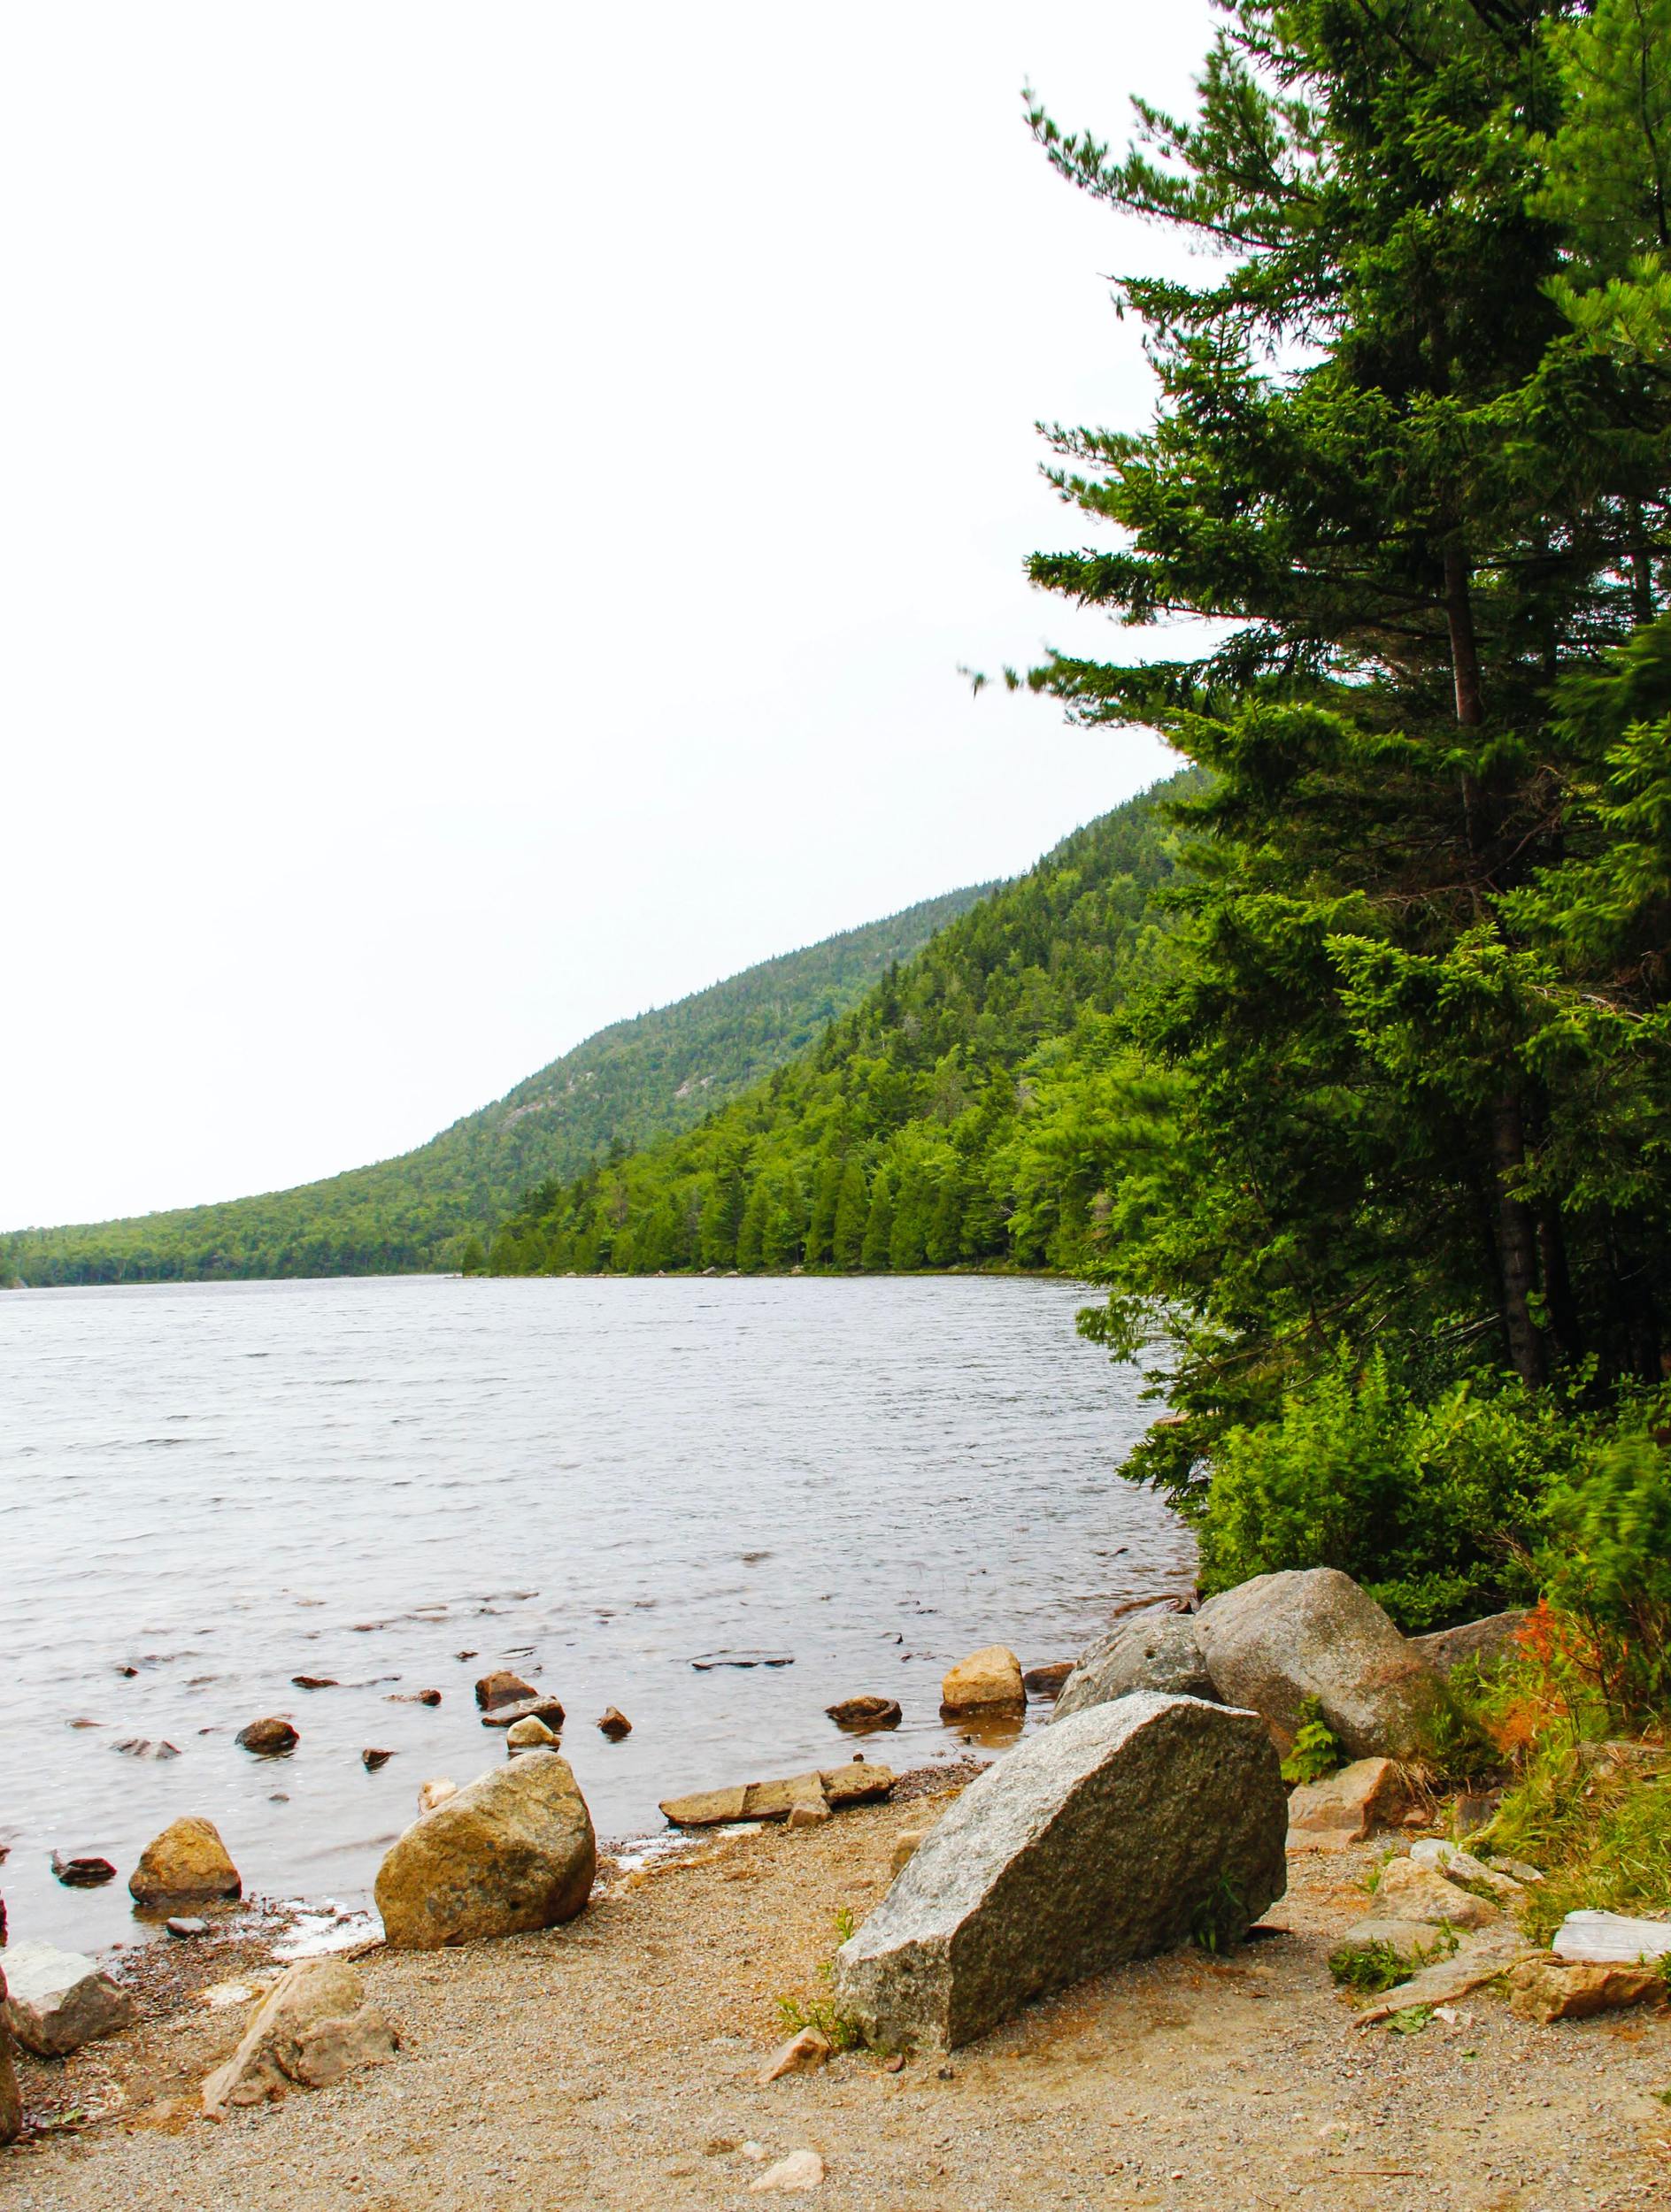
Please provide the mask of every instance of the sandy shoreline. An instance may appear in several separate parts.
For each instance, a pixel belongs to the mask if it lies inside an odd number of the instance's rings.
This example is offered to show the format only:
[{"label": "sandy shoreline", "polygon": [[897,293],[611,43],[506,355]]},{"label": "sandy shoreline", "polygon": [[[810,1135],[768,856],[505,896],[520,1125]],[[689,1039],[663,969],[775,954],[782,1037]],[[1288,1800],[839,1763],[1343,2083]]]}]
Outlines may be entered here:
[{"label": "sandy shoreline", "polygon": [[[114,2212],[175,2205],[304,2212],[352,2204],[387,2212],[743,2207],[762,2166],[743,2149],[820,2151],[828,2178],[805,2202],[906,2212],[1024,2212],[1047,2207],[1318,2205],[1523,2212],[1664,2203],[1671,2186],[1671,2016],[1649,2010],[1536,2028],[1484,1993],[1417,2036],[1360,2029],[1327,1975],[1327,1952],[1366,1904],[1361,1878],[1384,1846],[1290,1860],[1290,1894],[1266,1916],[1274,1933],[1221,1960],[1187,1950],[1095,1978],[952,2057],[913,2061],[896,2075],[863,2052],[764,2088],[754,2077],[782,2032],[779,2003],[816,1999],[843,1910],[861,1920],[886,1889],[894,1839],[928,1809],[911,1799],[846,1812],[820,1829],[726,1836],[664,1864],[615,1877],[579,1921],[540,1934],[435,1954],[367,1953],[359,1968],[404,2045],[397,2062],[212,2125],[197,2116],[200,2080],[235,2042],[248,2007],[208,2012],[182,1986],[128,2034],[51,2068],[26,2063],[27,2098],[55,2076],[57,2096],[96,2116],[0,2154],[0,2194],[22,2212]],[[205,1955],[191,1972],[223,1979],[227,1962]]]}]

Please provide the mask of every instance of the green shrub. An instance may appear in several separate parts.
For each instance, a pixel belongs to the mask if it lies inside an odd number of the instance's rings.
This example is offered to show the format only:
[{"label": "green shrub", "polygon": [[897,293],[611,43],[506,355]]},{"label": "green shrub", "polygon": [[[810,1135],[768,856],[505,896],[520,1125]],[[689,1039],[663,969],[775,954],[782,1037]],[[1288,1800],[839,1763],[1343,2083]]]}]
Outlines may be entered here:
[{"label": "green shrub", "polygon": [[1453,1931],[1436,1929],[1431,1946],[1416,1945],[1408,1954],[1400,1953],[1393,1944],[1383,1939],[1342,1943],[1328,1955],[1328,1965],[1335,1983],[1365,1997],[1377,1995],[1403,1983],[1426,1965],[1451,1955],[1458,1947]]},{"label": "green shrub", "polygon": [[1359,1366],[1344,1348],[1333,1366],[1285,1402],[1276,1420],[1229,1431],[1216,1452],[1199,1525],[1203,1586],[1214,1592],[1274,1569],[1333,1566],[1354,1576],[1411,1633],[1478,1615],[1532,1594],[1529,1551],[1546,1490],[1572,1464],[1575,1440],[1558,1405],[1532,1398],[1511,1382],[1486,1387],[1459,1381],[1424,1405],[1380,1354]]},{"label": "green shrub", "polygon": [[1313,1785],[1336,1771],[1343,1763],[1343,1750],[1338,1740],[1326,1724],[1319,1701],[1310,1698],[1302,1701],[1301,1720],[1291,1752],[1282,1763],[1282,1778],[1293,1785]]},{"label": "green shrub", "polygon": [[1589,1645],[1598,1686],[1615,1718],[1626,1720],[1662,1709],[1671,1694],[1671,1458],[1644,1426],[1662,1410],[1658,1406],[1639,1409],[1635,1425],[1594,1441],[1570,1474],[1552,1488],[1545,1514],[1549,1537],[1539,1561],[1541,1580],[1553,1605],[1579,1623]]}]

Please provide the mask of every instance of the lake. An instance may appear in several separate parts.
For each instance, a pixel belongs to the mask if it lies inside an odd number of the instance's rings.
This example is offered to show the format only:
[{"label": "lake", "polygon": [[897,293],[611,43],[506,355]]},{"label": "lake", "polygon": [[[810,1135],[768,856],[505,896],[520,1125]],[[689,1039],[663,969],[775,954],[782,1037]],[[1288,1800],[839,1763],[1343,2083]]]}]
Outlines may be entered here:
[{"label": "lake", "polygon": [[[1120,1483],[1113,1468],[1150,1418],[1136,1377],[1074,1334],[1079,1286],[993,1278],[491,1279],[419,1277],[27,1292],[0,1294],[0,1576],[7,1636],[0,1703],[0,1875],[13,1942],[39,1938],[89,1947],[135,1934],[124,1884],[142,1845],[173,1816],[197,1812],[217,1822],[250,1893],[365,1901],[381,1852],[412,1817],[423,1778],[468,1779],[504,1756],[502,1737],[481,1727],[471,1686],[490,1667],[511,1666],[567,1706],[564,1743],[603,1839],[658,1830],[658,1800],[673,1793],[846,1761],[858,1746],[823,1716],[836,1698],[875,1691],[901,1700],[904,1724],[863,1747],[897,1769],[965,1754],[966,1733],[939,1721],[938,1682],[948,1663],[982,1644],[1009,1643],[1027,1664],[1073,1655],[1125,1601],[1188,1586],[1194,1546],[1157,1498]],[[237,1729],[265,1714],[288,1715],[301,1732],[293,1755],[264,1762],[235,1745]],[[67,1891],[50,1873],[51,1850],[107,1855],[120,1872],[106,1890]],[[612,1703],[635,1724],[618,1745],[591,1724]],[[172,1743],[177,1759],[135,1758],[115,1747],[135,1739]],[[293,1675],[334,1677],[340,1687],[299,1691]],[[757,1655],[793,1663],[693,1665]],[[398,1701],[436,1688],[439,1707]],[[368,1773],[363,1749],[395,1755]]]}]

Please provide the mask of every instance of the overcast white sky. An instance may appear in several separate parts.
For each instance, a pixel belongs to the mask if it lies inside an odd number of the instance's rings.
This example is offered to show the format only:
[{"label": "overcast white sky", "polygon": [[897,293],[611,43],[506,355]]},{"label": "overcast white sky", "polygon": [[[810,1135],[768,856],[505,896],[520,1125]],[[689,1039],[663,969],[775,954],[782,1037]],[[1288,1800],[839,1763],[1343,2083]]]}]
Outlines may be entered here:
[{"label": "overcast white sky", "polygon": [[1049,702],[969,694],[955,672],[1107,639],[1105,626],[1026,588],[1024,553],[1086,534],[1038,480],[1037,417],[1141,424],[1152,402],[1136,328],[1115,321],[1103,278],[1167,250],[1087,204],[1051,173],[1020,119],[1025,81],[1064,119],[1121,134],[1132,89],[1182,99],[1205,43],[1205,0],[1153,9],[1125,0],[865,0],[835,12],[722,0],[710,7],[290,0],[286,6],[73,2],[7,10],[0,34],[0,271],[8,329],[0,503],[7,954],[0,977],[0,1226],[104,1216],[273,1188],[406,1148],[611,1020],[959,883],[1008,872],[1164,769],[1152,739],[1070,732]]}]

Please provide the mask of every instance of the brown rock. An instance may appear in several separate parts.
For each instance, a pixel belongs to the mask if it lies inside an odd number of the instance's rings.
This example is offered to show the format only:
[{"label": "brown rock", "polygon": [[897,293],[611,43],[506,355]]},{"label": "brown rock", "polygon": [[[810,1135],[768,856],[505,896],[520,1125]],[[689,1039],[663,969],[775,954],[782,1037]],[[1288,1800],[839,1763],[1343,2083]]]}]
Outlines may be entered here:
[{"label": "brown rock", "polygon": [[298,1674],[291,1678],[292,1686],[308,1691],[318,1690],[339,1686],[335,1678]]},{"label": "brown rock", "polygon": [[376,1771],[388,1763],[394,1755],[391,1749],[369,1747],[363,1750],[361,1755],[362,1763],[367,1771]]},{"label": "brown rock", "polygon": [[1546,2024],[1559,2019],[1588,2017],[1605,2011],[1645,2003],[1665,2004],[1671,1993],[1657,1967],[1648,1964],[1582,1963],[1542,1958],[1523,1962],[1510,1973],[1510,2009],[1519,2017]]},{"label": "brown rock", "polygon": [[893,1771],[878,1763],[855,1760],[846,1764],[784,1779],[750,1783],[662,1801],[659,1809],[671,1824],[682,1826],[702,1826],[743,1821],[787,1819],[793,1806],[820,1794],[834,1811],[849,1805],[886,1797],[893,1787]]},{"label": "brown rock", "polygon": [[632,1731],[632,1723],[612,1704],[597,1721],[596,1726],[610,1741],[620,1741]]},{"label": "brown rock", "polygon": [[257,2011],[231,2059],[207,2078],[201,2095],[204,2112],[219,2116],[227,2105],[248,2106],[285,2093],[289,2085],[322,2088],[359,2067],[387,2062],[398,2047],[398,2036],[366,2001],[362,1978],[342,1960],[326,1958],[297,1963],[285,1971]]},{"label": "brown rock", "polygon": [[954,1665],[943,1678],[941,1711],[948,1716],[1025,1706],[1026,1693],[1020,1663],[1013,1650],[996,1645],[982,1648]]},{"label": "brown rock", "polygon": [[1409,1792],[1400,1766],[1388,1758],[1357,1760],[1319,1784],[1298,1786],[1289,1796],[1289,1850],[1338,1850],[1364,1839],[1375,1826],[1399,1823],[1409,1806]]},{"label": "brown rock", "polygon": [[395,1948],[429,1949],[465,1940],[551,1926],[576,1916],[587,1904],[596,1874],[596,1841],[589,1815],[567,1762],[555,1752],[518,1758],[470,1784],[421,1816],[387,1853],[377,1876],[374,1894],[389,1944]]},{"label": "brown rock", "polygon": [[175,1821],[147,1846],[128,1884],[130,1893],[140,1904],[150,1906],[219,1898],[236,1898],[241,1894],[242,1880],[213,1823],[189,1816]]},{"label": "brown rock", "polygon": [[13,2063],[10,2031],[3,2024],[7,1986],[4,1970],[0,1968],[0,2145],[10,2144],[18,2139],[22,2128],[22,2106]]},{"label": "brown rock", "polygon": [[1023,1675],[1023,1686],[1028,1697],[1053,1701],[1059,1696],[1064,1685],[1074,1671],[1076,1662],[1067,1660],[1045,1663],[1026,1671]]},{"label": "brown rock", "polygon": [[565,1709],[559,1701],[549,1694],[536,1694],[532,1696],[504,1701],[483,1711],[481,1717],[482,1725],[490,1728],[509,1728],[526,1717],[537,1719],[555,1732],[560,1732],[565,1723]]},{"label": "brown rock", "polygon": [[902,1709],[897,1701],[883,1696],[865,1694],[840,1701],[825,1709],[828,1717],[841,1728],[861,1731],[890,1729],[897,1725],[902,1718]]},{"label": "brown rock", "polygon": [[792,2073],[812,2071],[825,2064],[832,2055],[833,2046],[818,2028],[808,2025],[779,2047],[755,2078],[760,2085],[766,2085]]},{"label": "brown rock", "polygon": [[510,1671],[499,1670],[489,1673],[476,1681],[474,1691],[477,1705],[485,1711],[497,1705],[537,1695],[534,1686]]},{"label": "brown rock", "polygon": [[833,1816],[827,1800],[820,1794],[816,1797],[807,1797],[792,1805],[787,1816],[787,1826],[791,1830],[798,1830],[825,1824]]},{"label": "brown rock", "polygon": [[268,1717],[251,1722],[238,1732],[235,1740],[240,1747],[258,1756],[268,1757],[289,1755],[299,1740],[298,1732],[289,1721],[280,1717]]},{"label": "brown rock", "polygon": [[56,1851],[50,1855],[51,1870],[58,1882],[66,1886],[81,1887],[101,1886],[114,1878],[117,1870],[109,1860],[96,1856],[81,1856],[66,1859]]}]

